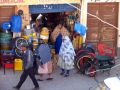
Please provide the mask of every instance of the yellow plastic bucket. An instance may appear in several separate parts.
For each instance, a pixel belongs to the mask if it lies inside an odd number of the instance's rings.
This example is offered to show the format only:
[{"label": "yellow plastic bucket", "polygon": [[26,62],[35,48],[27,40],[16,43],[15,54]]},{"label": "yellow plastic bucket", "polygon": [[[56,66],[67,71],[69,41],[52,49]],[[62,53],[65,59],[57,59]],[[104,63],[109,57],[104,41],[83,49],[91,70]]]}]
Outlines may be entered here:
[{"label": "yellow plastic bucket", "polygon": [[14,70],[23,70],[23,61],[20,59],[15,59],[14,64]]},{"label": "yellow plastic bucket", "polygon": [[49,30],[45,27],[43,28],[42,29],[40,33],[40,39],[43,39],[45,41],[43,42],[48,42],[49,36]]}]

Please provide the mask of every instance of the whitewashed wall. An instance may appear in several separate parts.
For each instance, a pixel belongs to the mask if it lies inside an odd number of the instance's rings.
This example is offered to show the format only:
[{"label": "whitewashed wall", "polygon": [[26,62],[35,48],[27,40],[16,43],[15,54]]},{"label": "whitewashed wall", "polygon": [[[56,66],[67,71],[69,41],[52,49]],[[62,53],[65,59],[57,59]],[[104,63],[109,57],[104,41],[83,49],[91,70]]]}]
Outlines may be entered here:
[{"label": "whitewashed wall", "polygon": [[118,47],[120,47],[120,2],[119,5],[119,13],[118,17],[119,15],[118,20],[118,29],[119,27],[118,36]]},{"label": "whitewashed wall", "polygon": [[120,2],[119,4],[119,13],[118,17],[119,15],[118,20],[118,29],[119,27],[118,34],[118,45],[117,43],[118,49],[118,56],[120,56]]}]

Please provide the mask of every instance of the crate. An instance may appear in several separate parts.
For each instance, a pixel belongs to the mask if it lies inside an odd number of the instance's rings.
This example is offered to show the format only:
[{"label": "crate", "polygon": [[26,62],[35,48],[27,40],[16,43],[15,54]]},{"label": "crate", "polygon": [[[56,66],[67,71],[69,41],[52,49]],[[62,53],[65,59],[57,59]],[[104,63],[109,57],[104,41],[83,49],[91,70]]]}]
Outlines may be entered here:
[{"label": "crate", "polygon": [[21,70],[19,71],[23,70],[23,61],[20,59],[15,59],[14,64],[14,70]]},{"label": "crate", "polygon": [[13,63],[4,63],[6,69],[7,68],[13,68],[14,67]]}]

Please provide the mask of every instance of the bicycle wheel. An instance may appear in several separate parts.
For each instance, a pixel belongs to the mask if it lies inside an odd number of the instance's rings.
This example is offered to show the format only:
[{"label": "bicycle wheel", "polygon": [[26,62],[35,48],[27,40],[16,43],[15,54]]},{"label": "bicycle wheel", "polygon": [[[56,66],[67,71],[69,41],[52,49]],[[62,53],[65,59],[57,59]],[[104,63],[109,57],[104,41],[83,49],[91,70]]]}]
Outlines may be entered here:
[{"label": "bicycle wheel", "polygon": [[21,49],[21,46],[24,45],[28,45],[28,41],[23,38],[17,38],[15,42],[15,44],[16,48]]},{"label": "bicycle wheel", "polygon": [[[80,72],[83,73],[84,75],[85,71],[87,69],[87,67],[89,67],[90,64],[85,62],[90,62],[90,61],[94,61],[94,58],[87,54],[80,55],[77,59],[77,60],[75,64],[76,64],[76,67]],[[88,66],[86,67],[86,66]]]},{"label": "bicycle wheel", "polygon": [[23,54],[22,50],[21,50],[17,48],[13,49],[15,50],[15,55],[18,57],[22,57]]},{"label": "bicycle wheel", "polygon": [[88,69],[87,71],[89,76],[91,77],[95,77],[96,73],[96,69],[94,65],[91,65]]}]

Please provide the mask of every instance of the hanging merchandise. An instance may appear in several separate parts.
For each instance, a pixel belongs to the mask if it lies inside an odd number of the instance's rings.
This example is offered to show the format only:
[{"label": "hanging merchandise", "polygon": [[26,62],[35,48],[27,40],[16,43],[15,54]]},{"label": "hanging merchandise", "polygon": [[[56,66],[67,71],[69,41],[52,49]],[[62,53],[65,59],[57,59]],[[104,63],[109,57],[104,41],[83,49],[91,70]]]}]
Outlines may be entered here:
[{"label": "hanging merchandise", "polygon": [[26,25],[26,29],[25,27],[23,34],[25,34],[23,36],[25,39],[30,41],[31,37],[36,36],[35,33],[36,35],[35,30],[35,29],[30,27],[30,25]]},{"label": "hanging merchandise", "polygon": [[22,24],[22,20],[21,16],[17,15],[13,15],[11,18],[11,31],[14,32],[21,32]]},{"label": "hanging merchandise", "polygon": [[75,22],[74,27],[74,31],[78,33],[82,36],[84,36],[86,33],[87,29],[84,25],[80,24],[77,20],[77,22]]},{"label": "hanging merchandise", "polygon": [[39,42],[39,41],[36,35],[34,37],[33,35],[32,41],[34,51],[38,46]]},{"label": "hanging merchandise", "polygon": [[48,28],[44,27],[43,27],[40,33],[40,39],[43,39],[45,41],[43,42],[48,42],[49,36],[49,32]]},{"label": "hanging merchandise", "polygon": [[21,37],[22,23],[22,19],[21,14],[22,16],[23,12],[22,10],[18,10],[16,15],[13,15],[11,18],[10,22],[11,26],[11,30],[13,33],[13,38],[20,37]]},{"label": "hanging merchandise", "polygon": [[10,22],[6,22],[2,23],[2,24],[1,26],[3,30],[9,30],[11,27]]}]

